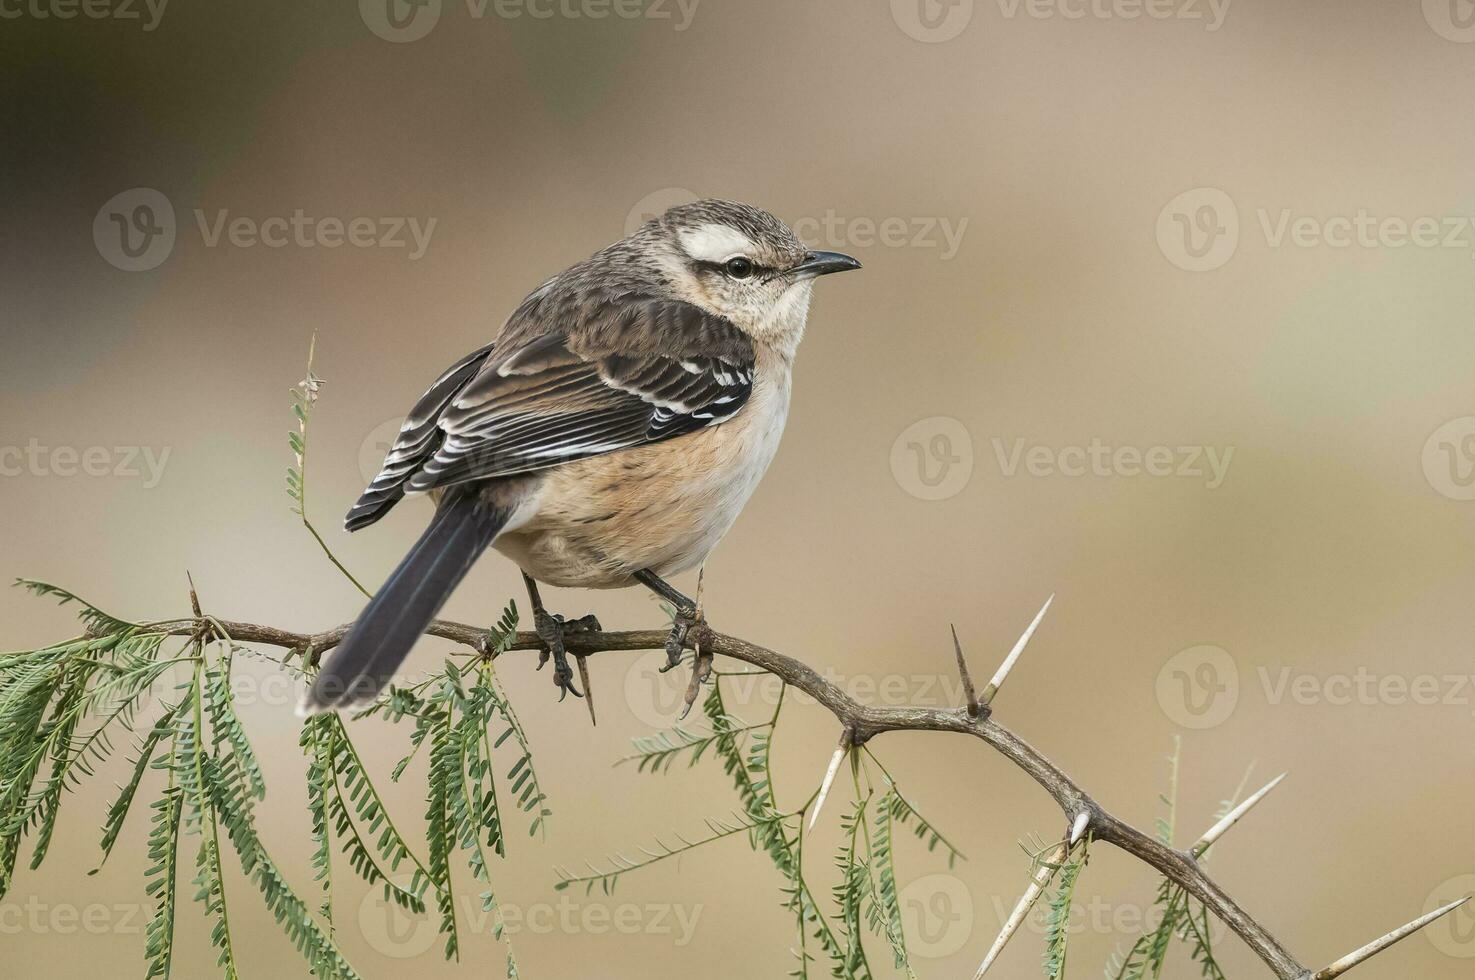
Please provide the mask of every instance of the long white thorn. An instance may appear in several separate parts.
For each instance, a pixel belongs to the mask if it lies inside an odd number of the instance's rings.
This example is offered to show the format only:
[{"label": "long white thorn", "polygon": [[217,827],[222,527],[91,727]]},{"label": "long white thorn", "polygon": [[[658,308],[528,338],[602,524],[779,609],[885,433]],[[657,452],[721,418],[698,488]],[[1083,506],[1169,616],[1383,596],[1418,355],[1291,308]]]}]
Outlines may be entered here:
[{"label": "long white thorn", "polygon": [[1210,847],[1285,779],[1287,774],[1283,773],[1235,807],[1206,832],[1189,850],[1197,858],[1205,853]]},{"label": "long white thorn", "polygon": [[1084,835],[1088,827],[1090,820],[1090,813],[1086,811],[1082,811],[1076,816],[1072,825],[1068,841],[1069,845],[1074,846]]},{"label": "long white thorn", "polygon": [[983,692],[982,701],[986,704],[991,702],[1019,658],[1055,598],[1053,592],[1041,608],[1028,627],[1020,637]]},{"label": "long white thorn", "polygon": [[1377,954],[1469,902],[1471,897],[1466,896],[1415,920],[1395,930],[1338,960],[1314,974],[1313,980],[1332,980]]},{"label": "long white thorn", "polygon": [[1068,857],[1069,845],[1062,843],[1047,857],[1042,860],[1031,879],[1030,883],[975,974],[974,980],[981,980],[1010,940],[1016,933],[1053,878],[1060,865]]},{"label": "long white thorn", "polygon": [[848,730],[836,750],[829,764],[809,819],[806,830],[812,830],[816,822],[842,761],[845,757],[850,746],[850,740]]}]

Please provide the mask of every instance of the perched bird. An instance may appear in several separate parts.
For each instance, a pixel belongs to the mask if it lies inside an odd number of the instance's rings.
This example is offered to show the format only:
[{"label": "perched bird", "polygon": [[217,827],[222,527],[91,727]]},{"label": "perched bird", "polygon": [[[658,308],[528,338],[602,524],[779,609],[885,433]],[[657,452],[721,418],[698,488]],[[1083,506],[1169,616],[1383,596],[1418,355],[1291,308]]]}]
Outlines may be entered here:
[{"label": "perched bird", "polygon": [[605,589],[644,584],[677,608],[666,653],[674,665],[697,612],[694,603],[663,579],[699,565],[729,530],[774,456],[788,413],[793,359],[803,334],[814,278],[860,267],[849,255],[808,249],[778,218],[756,207],[714,199],[678,206],[542,284],[511,315],[494,341],[453,364],[413,406],[379,473],[345,517],[350,532],[375,522],[407,494],[428,492],[438,507],[425,532],[375,595],[317,675],[300,708],[304,714],[363,706],[384,689],[412,646],[483,551],[491,545],[523,569],[538,634],[560,691],[579,694],[566,658],[565,631],[599,628],[592,616],[570,622],[545,612],[536,584]]}]

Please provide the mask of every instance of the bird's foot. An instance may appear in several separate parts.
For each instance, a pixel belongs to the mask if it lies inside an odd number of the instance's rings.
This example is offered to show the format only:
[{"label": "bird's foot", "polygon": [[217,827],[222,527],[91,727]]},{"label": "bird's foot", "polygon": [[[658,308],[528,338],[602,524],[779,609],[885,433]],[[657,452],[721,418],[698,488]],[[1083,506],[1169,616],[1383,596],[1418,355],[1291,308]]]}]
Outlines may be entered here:
[{"label": "bird's foot", "polygon": [[534,619],[534,628],[543,646],[539,656],[538,669],[542,669],[551,657],[554,664],[553,679],[560,692],[560,702],[570,693],[582,698],[584,694],[573,682],[574,673],[569,664],[564,638],[569,633],[598,631],[602,628],[596,617],[591,614],[575,620],[566,620],[561,616],[536,608]]},{"label": "bird's foot", "polygon": [[713,668],[713,656],[711,652],[703,650],[699,642],[696,646],[695,657],[692,668],[692,673],[684,699],[684,705],[679,720],[684,720],[690,712],[700,692],[702,686],[711,676]]},{"label": "bird's foot", "polygon": [[659,671],[664,673],[680,665],[690,632],[699,625],[705,625],[705,616],[700,607],[694,606],[678,606],[673,616],[672,627],[665,643],[667,662]]},{"label": "bird's foot", "polygon": [[688,643],[692,644],[695,652],[690,682],[685,693],[684,704],[680,717],[683,721],[691,710],[700,692],[701,686],[710,678],[713,667],[713,654],[708,650],[703,650],[700,638],[692,642],[694,630],[707,628],[705,617],[700,607],[695,605],[676,607],[671,630],[664,644],[668,662],[659,669],[664,673],[678,666],[681,662]]}]

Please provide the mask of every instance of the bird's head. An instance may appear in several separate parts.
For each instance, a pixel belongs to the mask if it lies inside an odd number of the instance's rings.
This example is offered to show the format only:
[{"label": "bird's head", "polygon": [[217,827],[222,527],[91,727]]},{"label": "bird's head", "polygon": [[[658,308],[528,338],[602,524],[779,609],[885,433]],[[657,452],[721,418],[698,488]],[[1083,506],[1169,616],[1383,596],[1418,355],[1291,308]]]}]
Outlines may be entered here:
[{"label": "bird's head", "polygon": [[724,317],[758,341],[791,356],[803,333],[813,279],[825,274],[861,268],[859,262],[846,254],[809,249],[778,217],[750,205],[719,200],[704,200],[673,207],[635,233],[653,248],[668,284],[682,299]]}]

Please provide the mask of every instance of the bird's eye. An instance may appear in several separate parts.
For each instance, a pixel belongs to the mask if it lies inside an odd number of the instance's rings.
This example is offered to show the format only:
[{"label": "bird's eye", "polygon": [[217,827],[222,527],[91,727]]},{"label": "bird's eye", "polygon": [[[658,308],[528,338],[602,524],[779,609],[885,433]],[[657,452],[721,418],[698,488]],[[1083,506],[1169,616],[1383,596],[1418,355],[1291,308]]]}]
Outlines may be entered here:
[{"label": "bird's eye", "polygon": [[753,274],[754,264],[749,259],[740,256],[729,259],[724,266],[726,272],[731,278],[740,280],[749,278]]}]

